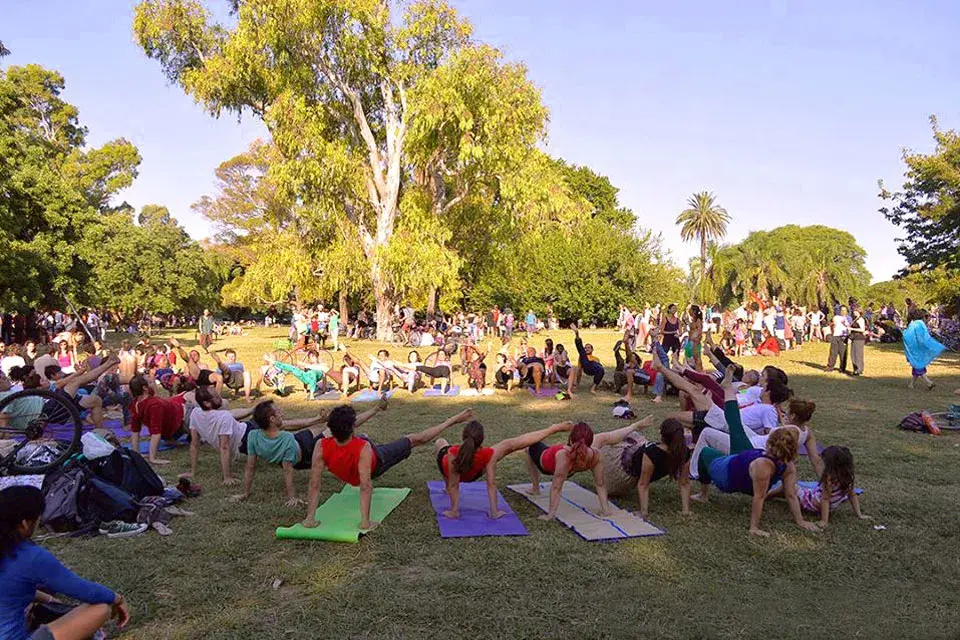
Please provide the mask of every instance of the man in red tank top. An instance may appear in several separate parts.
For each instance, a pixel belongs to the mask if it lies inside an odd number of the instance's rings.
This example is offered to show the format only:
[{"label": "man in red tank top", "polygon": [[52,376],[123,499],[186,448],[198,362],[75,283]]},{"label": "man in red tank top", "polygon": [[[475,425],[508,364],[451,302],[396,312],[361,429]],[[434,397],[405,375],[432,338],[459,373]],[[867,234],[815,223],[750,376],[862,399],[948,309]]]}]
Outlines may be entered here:
[{"label": "man in red tank top", "polygon": [[349,404],[335,408],[331,413],[327,423],[332,437],[322,439],[314,450],[309,488],[307,514],[302,524],[309,528],[315,527],[320,523],[314,518],[318,507],[322,473],[326,469],[344,482],[360,488],[361,529],[368,532],[380,523],[369,520],[373,489],[372,481],[409,456],[413,448],[432,442],[445,430],[455,424],[467,422],[474,419],[472,410],[464,411],[439,424],[419,432],[402,437],[385,445],[376,444],[365,438],[355,436],[354,432],[358,422],[355,410]]}]

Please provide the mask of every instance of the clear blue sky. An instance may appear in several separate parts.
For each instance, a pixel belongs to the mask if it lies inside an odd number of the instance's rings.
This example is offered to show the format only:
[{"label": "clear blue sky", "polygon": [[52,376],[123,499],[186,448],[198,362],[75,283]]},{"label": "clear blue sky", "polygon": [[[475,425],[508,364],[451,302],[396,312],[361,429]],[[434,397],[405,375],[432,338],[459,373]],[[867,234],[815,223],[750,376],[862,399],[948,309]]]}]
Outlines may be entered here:
[{"label": "clear blue sky", "polygon": [[[713,190],[733,217],[728,240],[739,240],[751,231],[791,223],[832,225],[852,232],[868,252],[868,266],[875,280],[887,279],[903,264],[893,243],[898,231],[878,214],[877,179],[900,186],[902,147],[925,151],[933,147],[927,117],[935,113],[944,127],[960,127],[960,42],[954,31],[960,20],[960,4],[949,1],[827,1],[649,2],[618,0],[455,0],[455,4],[475,23],[477,38],[501,47],[510,59],[524,61],[551,111],[549,152],[607,175],[621,190],[622,203],[637,212],[642,225],[663,233],[664,243],[683,267],[696,248],[681,243],[673,220],[692,191]],[[194,237],[203,238],[210,232],[205,222],[190,211],[190,204],[212,190],[214,168],[264,132],[257,122],[207,116],[177,87],[168,87],[157,63],[147,60],[131,40],[132,4],[116,0],[3,0],[0,37],[12,51],[8,64],[39,63],[64,73],[67,83],[66,99],[78,106],[92,144],[126,136],[138,146],[144,158],[136,184],[120,196],[136,206],[152,203],[166,204]]]}]

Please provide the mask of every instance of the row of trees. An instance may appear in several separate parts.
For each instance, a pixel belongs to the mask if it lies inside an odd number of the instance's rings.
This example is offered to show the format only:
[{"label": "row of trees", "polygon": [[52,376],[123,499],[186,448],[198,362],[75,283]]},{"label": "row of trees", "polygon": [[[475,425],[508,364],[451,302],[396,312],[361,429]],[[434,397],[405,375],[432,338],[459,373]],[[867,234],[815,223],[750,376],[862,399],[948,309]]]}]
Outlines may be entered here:
[{"label": "row of trees", "polygon": [[389,330],[392,305],[400,300],[432,308],[500,304],[543,311],[551,304],[558,316],[614,320],[619,303],[645,296],[679,295],[680,273],[663,258],[657,237],[635,229],[635,215],[621,208],[609,180],[547,156],[541,150],[549,114],[523,65],[505,61],[499,51],[471,39],[471,27],[445,1],[425,0],[398,5],[376,0],[235,0],[230,25],[217,23],[204,4],[191,0],[144,0],[136,7],[134,33],[145,54],[157,60],[166,75],[216,117],[226,112],[261,119],[271,136],[218,168],[219,192],[198,202],[197,209],[218,226],[218,239],[244,271],[223,292],[227,302],[256,306],[339,296],[342,305],[363,303],[370,295],[383,338]]},{"label": "row of trees", "polygon": [[64,307],[64,294],[81,304],[110,309],[122,317],[145,312],[160,313],[199,309],[216,301],[220,282],[215,268],[219,264],[178,226],[165,207],[145,206],[137,216],[129,205],[112,206],[111,197],[134,181],[141,158],[136,148],[123,138],[92,149],[85,146],[87,130],[80,124],[77,109],[60,98],[65,85],[61,75],[36,65],[8,68],[0,79],[0,227],[0,308],[26,310],[43,306]]}]

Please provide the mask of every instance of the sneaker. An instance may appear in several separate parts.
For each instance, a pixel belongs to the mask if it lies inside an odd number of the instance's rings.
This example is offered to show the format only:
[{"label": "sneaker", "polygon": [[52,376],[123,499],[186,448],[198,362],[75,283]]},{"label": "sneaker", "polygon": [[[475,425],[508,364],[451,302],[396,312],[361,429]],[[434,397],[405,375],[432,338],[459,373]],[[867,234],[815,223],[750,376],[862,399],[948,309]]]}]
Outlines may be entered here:
[{"label": "sneaker", "polygon": [[99,529],[100,535],[105,535],[109,538],[124,538],[137,536],[145,532],[150,526],[146,524],[133,524],[120,521],[102,522]]}]

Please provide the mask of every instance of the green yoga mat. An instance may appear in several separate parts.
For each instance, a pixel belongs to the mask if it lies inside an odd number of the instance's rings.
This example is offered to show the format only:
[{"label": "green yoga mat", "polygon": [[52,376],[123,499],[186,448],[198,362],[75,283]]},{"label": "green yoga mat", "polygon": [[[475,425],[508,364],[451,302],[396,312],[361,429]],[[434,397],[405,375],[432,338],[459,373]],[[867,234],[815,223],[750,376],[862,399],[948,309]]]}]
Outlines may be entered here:
[{"label": "green yoga mat", "polygon": [[[291,527],[279,527],[276,531],[277,539],[294,539],[357,543],[364,533],[358,527],[360,520],[360,511],[359,488],[347,485],[340,492],[329,497],[316,511],[316,518],[321,522],[316,528],[307,528],[298,523]],[[371,506],[371,520],[381,522],[407,497],[412,489],[406,488],[374,488]]]}]

